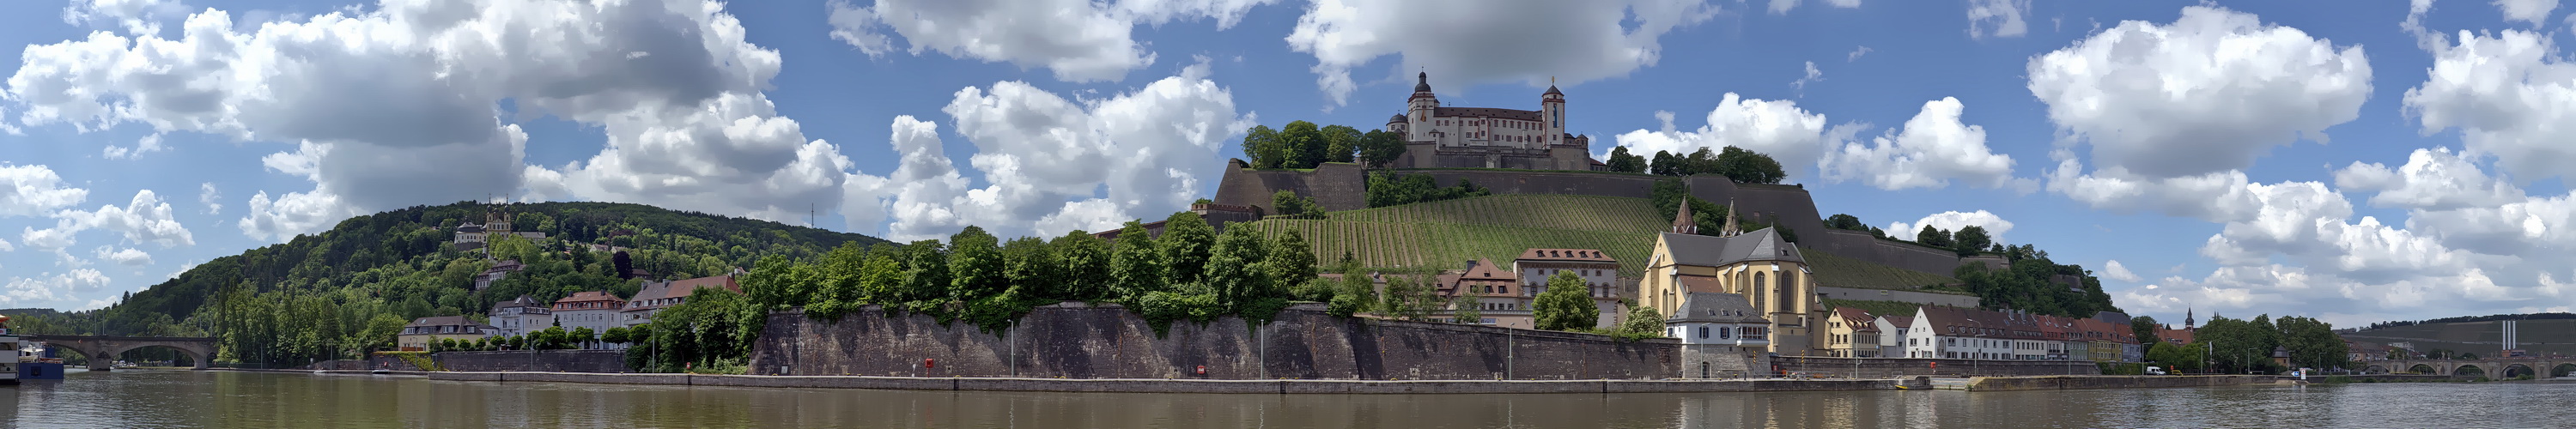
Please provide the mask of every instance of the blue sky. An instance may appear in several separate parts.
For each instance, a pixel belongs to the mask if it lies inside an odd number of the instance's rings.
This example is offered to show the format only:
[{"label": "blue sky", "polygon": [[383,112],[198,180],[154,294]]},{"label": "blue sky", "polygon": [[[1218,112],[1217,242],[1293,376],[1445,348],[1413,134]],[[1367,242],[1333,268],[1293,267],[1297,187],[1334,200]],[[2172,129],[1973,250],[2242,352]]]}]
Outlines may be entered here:
[{"label": "blue sky", "polygon": [[0,99],[0,307],[95,308],[200,263],[382,209],[476,199],[624,201],[805,224],[900,239],[940,236],[972,223],[1006,234],[1054,234],[1165,214],[1209,193],[1247,126],[1303,120],[1373,129],[1399,109],[1418,70],[1451,105],[1533,109],[1551,78],[1568,94],[1571,131],[1595,137],[1595,152],[1737,145],[1779,155],[1826,213],[1849,213],[1888,230],[1979,224],[2100,273],[2121,307],[2177,321],[2185,306],[2205,314],[2302,314],[2340,323],[2569,308],[2576,212],[2563,181],[2575,168],[2576,75],[2565,48],[2576,20],[2554,0],[2369,2],[1691,1],[1520,2],[1327,0],[702,2],[651,0],[603,3],[494,0],[424,4],[128,0],[0,3],[0,45],[21,47]]}]

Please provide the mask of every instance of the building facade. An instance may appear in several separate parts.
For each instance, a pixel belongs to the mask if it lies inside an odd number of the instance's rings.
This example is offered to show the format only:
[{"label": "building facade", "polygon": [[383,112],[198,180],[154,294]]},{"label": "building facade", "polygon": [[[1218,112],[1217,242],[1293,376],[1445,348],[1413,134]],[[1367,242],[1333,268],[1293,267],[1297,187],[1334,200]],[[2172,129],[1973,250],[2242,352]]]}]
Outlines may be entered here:
[{"label": "building facade", "polygon": [[1666,335],[1680,340],[1682,361],[1680,378],[1726,378],[1769,373],[1769,324],[1759,311],[1749,306],[1745,297],[1734,294],[1695,292],[1687,295],[1682,306],[1665,319]]},{"label": "building facade", "polygon": [[498,336],[518,336],[556,326],[556,318],[551,307],[541,304],[528,295],[521,295],[515,299],[497,304],[488,314],[491,325],[497,329],[491,334]]},{"label": "building facade", "polygon": [[1831,357],[1880,357],[1880,330],[1875,322],[1876,317],[1860,309],[1848,307],[1835,307],[1825,323],[1825,355]]},{"label": "building facade", "polygon": [[[550,309],[554,314],[558,325],[564,327],[567,331],[588,328],[595,333],[604,333],[607,329],[625,326],[620,315],[626,301],[604,291],[583,291],[553,302]],[[611,349],[622,349],[624,344],[604,344],[603,347]]]},{"label": "building facade", "polygon": [[1541,94],[1539,111],[1496,108],[1467,108],[1442,106],[1428,84],[1427,73],[1419,73],[1414,91],[1408,98],[1406,111],[1391,117],[1385,127],[1387,131],[1405,136],[1407,147],[1404,156],[1394,163],[1396,168],[1501,168],[1555,170],[1607,170],[1605,166],[1590,158],[1589,138],[1566,132],[1564,94],[1552,85]]},{"label": "building facade", "polygon": [[684,303],[699,288],[720,288],[737,292],[741,291],[732,274],[675,281],[649,282],[620,310],[619,326],[635,326],[649,323],[653,315],[666,308]]},{"label": "building facade", "polygon": [[421,351],[428,350],[431,342],[452,339],[462,341],[470,341],[487,338],[495,328],[473,321],[464,316],[436,316],[416,319],[405,326],[397,336],[399,350],[408,351]]},{"label": "building facade", "polygon": [[1672,231],[1659,234],[1639,288],[1638,303],[1666,315],[1679,310],[1691,293],[1722,293],[1746,297],[1749,306],[1759,311],[1771,323],[1769,346],[1780,356],[1822,356],[1817,330],[1829,315],[1815,289],[1810,270],[1796,247],[1770,228],[1740,233],[1732,230],[1735,223],[1731,215],[1725,223],[1729,229],[1716,236],[1698,235],[1687,206],[1678,211]]}]

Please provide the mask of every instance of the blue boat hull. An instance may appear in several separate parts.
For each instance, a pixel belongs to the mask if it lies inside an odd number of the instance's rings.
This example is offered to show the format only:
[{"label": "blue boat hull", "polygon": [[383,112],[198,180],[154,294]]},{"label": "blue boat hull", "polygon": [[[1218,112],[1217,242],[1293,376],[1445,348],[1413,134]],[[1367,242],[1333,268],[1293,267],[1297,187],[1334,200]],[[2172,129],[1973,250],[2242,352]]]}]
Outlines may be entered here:
[{"label": "blue boat hull", "polygon": [[61,363],[26,362],[18,364],[18,380],[59,380],[64,378],[65,365]]}]

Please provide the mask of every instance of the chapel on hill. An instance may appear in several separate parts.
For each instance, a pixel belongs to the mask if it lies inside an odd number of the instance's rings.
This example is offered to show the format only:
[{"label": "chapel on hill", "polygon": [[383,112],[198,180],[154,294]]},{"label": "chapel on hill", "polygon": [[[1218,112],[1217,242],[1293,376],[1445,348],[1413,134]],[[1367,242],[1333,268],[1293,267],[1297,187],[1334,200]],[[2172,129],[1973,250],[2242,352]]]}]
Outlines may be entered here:
[{"label": "chapel on hill", "polygon": [[1403,113],[1392,116],[1384,129],[1406,136],[1406,154],[1393,163],[1395,168],[1500,168],[1554,170],[1605,170],[1607,165],[1590,158],[1589,137],[1566,133],[1564,94],[1552,85],[1540,96],[1540,110],[1453,107],[1441,106],[1428,84],[1427,73],[1417,73],[1418,81]]}]

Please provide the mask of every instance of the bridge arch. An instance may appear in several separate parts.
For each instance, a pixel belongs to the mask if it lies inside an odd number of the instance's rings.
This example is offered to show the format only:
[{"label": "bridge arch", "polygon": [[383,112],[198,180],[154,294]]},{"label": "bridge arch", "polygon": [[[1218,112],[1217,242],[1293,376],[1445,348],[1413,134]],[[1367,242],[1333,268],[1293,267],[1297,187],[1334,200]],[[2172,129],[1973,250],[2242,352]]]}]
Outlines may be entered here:
[{"label": "bridge arch", "polygon": [[2451,370],[2450,375],[2469,376],[2486,376],[2489,372],[2484,368],[2474,364],[2463,364]]},{"label": "bridge arch", "polygon": [[2387,367],[2380,365],[2371,365],[2366,368],[2366,373],[2382,374],[2390,372]]},{"label": "bridge arch", "polygon": [[42,341],[52,346],[76,351],[88,358],[90,370],[111,370],[114,361],[128,351],[142,348],[157,347],[173,349],[190,359],[193,367],[197,369],[207,369],[215,350],[213,338],[172,337],[61,336],[51,335],[25,335],[23,339],[31,341]]},{"label": "bridge arch", "polygon": [[2426,364],[2419,363],[2408,367],[2407,371],[2411,373],[2422,374],[2440,374],[2441,372],[2433,366]]},{"label": "bridge arch", "polygon": [[2576,363],[2560,363],[2551,368],[2550,377],[2561,377],[2576,376]]},{"label": "bridge arch", "polygon": [[2517,363],[2505,366],[2500,372],[2500,378],[2508,379],[2528,376],[2537,378],[2535,372],[2531,366]]}]

